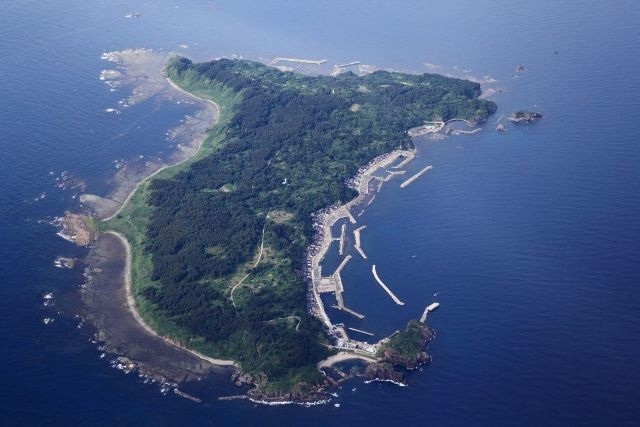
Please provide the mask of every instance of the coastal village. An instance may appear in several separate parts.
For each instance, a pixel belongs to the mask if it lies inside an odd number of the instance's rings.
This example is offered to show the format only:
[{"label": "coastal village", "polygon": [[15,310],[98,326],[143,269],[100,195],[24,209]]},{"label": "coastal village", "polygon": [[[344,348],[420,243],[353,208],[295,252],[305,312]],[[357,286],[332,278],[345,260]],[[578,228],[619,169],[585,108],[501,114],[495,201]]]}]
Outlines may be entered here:
[{"label": "coastal village", "polygon": [[[381,186],[396,176],[405,174],[404,167],[415,158],[416,150],[396,150],[374,159],[359,170],[357,175],[347,184],[358,191],[358,197],[343,205],[334,205],[315,214],[313,225],[317,233],[315,241],[309,249],[306,263],[307,275],[310,285],[309,303],[311,312],[322,321],[335,341],[335,348],[341,352],[341,357],[334,358],[336,362],[352,358],[359,358],[371,362],[377,361],[376,354],[398,331],[372,344],[350,337],[346,329],[373,337],[371,333],[353,328],[346,328],[343,323],[332,323],[326,312],[321,294],[330,293],[335,295],[337,305],[333,307],[362,320],[364,315],[353,310],[344,304],[344,288],[341,276],[341,272],[351,259],[351,255],[345,256],[335,271],[328,275],[324,274],[321,265],[333,241],[339,241],[339,254],[343,257],[346,235],[346,224],[342,224],[339,237],[333,237],[332,229],[338,221],[347,219],[351,224],[357,224],[357,220],[351,212],[372,203]],[[428,122],[423,125],[409,130],[408,135],[413,137],[439,133],[445,128],[445,122]],[[382,280],[373,264],[372,273],[377,282],[397,305],[405,305]],[[361,226],[353,231],[355,243],[354,247],[363,259],[367,257],[361,245],[361,233],[367,226]],[[430,170],[433,166],[427,166],[400,184],[400,188],[405,188]],[[439,303],[430,303],[425,309],[420,321],[425,324],[427,314],[438,307]],[[318,365],[328,366],[322,362]]]}]

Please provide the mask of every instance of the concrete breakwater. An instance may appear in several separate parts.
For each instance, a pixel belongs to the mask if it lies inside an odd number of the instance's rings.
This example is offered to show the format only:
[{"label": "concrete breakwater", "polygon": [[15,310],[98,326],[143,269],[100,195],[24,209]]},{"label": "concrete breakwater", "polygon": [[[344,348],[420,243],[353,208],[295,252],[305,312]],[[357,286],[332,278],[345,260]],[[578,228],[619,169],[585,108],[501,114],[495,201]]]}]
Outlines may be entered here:
[{"label": "concrete breakwater", "polygon": [[[311,310],[327,327],[331,331],[335,332],[343,338],[347,338],[343,327],[339,332],[327,315],[320,293],[335,292],[339,308],[360,318],[360,314],[348,309],[344,305],[342,298],[343,289],[340,274],[341,268],[329,276],[323,275],[321,263],[327,253],[334,238],[332,234],[332,227],[341,219],[346,218],[353,224],[357,223],[350,211],[370,198],[372,193],[380,188],[370,189],[371,180],[379,180],[381,185],[383,180],[373,174],[380,169],[388,167],[403,156],[403,164],[415,157],[415,152],[411,150],[396,150],[376,158],[360,169],[355,178],[350,181],[350,185],[358,191],[358,197],[343,205],[335,205],[323,211],[317,215],[314,221],[314,227],[317,231],[316,243],[310,246],[307,264],[308,274],[311,284],[311,293],[310,300],[312,304]],[[366,257],[359,244],[361,256]],[[358,241],[358,234],[354,233]],[[390,176],[398,175],[395,173]]]},{"label": "concrete breakwater", "polygon": [[378,283],[389,295],[394,301],[396,304],[400,305],[404,305],[404,301],[403,303],[389,288],[380,278],[378,274],[376,268],[376,267],[375,263],[372,267],[372,272],[374,277]]},{"label": "concrete breakwater", "polygon": [[424,168],[410,178],[403,182],[400,186],[400,188],[405,188],[416,180],[430,170],[434,168],[431,165]]}]

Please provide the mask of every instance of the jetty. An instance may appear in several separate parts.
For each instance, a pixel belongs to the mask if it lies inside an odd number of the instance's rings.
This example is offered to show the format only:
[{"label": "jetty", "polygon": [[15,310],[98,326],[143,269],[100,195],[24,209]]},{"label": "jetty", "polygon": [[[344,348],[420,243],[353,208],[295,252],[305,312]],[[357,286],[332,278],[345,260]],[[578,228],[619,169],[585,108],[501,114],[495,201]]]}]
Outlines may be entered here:
[{"label": "jetty", "polygon": [[362,249],[361,244],[361,231],[367,227],[368,226],[364,225],[355,230],[354,231],[355,243],[354,248],[359,252],[363,259],[367,259],[366,255]]},{"label": "jetty", "polygon": [[439,307],[439,303],[438,302],[434,302],[426,307],[420,319],[420,322],[424,324],[427,318],[427,315]]},{"label": "jetty", "polygon": [[388,294],[393,300],[396,304],[400,305],[404,305],[404,301],[403,303],[388,287],[380,278],[377,273],[376,267],[375,263],[372,267],[372,272],[374,277],[378,283]]},{"label": "jetty", "polygon": [[348,313],[359,319],[364,319],[365,316],[349,308],[345,305],[343,296],[344,290],[342,279],[340,274],[352,257],[351,255],[347,255],[331,276],[327,277],[321,277],[321,269],[313,273],[314,275],[318,275],[318,279],[314,279],[314,293],[319,300],[319,294],[333,292],[335,294],[337,305],[333,306],[335,308]]},{"label": "jetty", "polygon": [[394,169],[400,169],[407,165],[410,162],[415,158],[415,155],[412,151],[409,155],[405,156],[404,160],[400,163],[392,167]]},{"label": "jetty", "polygon": [[351,259],[353,257],[349,254],[341,263],[333,274],[332,278],[335,284],[335,293],[337,304],[337,308],[350,314],[359,319],[364,319],[365,316],[347,307],[344,303],[343,295],[344,289],[340,273]]},{"label": "jetty", "polygon": [[441,131],[444,128],[445,124],[444,122],[425,122],[423,125],[409,129],[407,132],[410,137],[420,136]]},{"label": "jetty", "polygon": [[346,69],[351,67],[358,66],[358,73],[360,73],[360,61],[354,61],[352,62],[351,62],[339,65],[334,65],[333,69],[330,75],[334,77],[344,72],[345,72]]},{"label": "jetty", "polygon": [[434,168],[431,165],[424,168],[410,178],[403,182],[400,186],[400,188],[405,188],[416,180],[430,170]]},{"label": "jetty", "polygon": [[372,336],[376,335],[373,333],[358,329],[350,327],[348,327],[349,330],[363,334],[371,336]]},{"label": "jetty", "polygon": [[[337,305],[332,307],[346,312],[361,320],[365,316],[345,306],[343,295],[344,290],[340,273],[348,261],[344,260],[339,268],[331,275],[323,275],[321,263],[328,251],[332,242],[339,239],[332,236],[332,227],[341,219],[347,218],[354,225],[356,221],[349,209],[360,207],[363,202],[370,201],[383,183],[382,179],[374,175],[378,170],[390,167],[401,157],[405,158],[402,164],[415,157],[415,150],[395,150],[389,153],[377,157],[365,166],[361,167],[352,182],[352,186],[358,191],[359,195],[354,199],[344,205],[334,206],[325,212],[316,224],[320,238],[318,242],[313,245],[307,259],[307,269],[311,284],[312,296],[312,313],[322,321],[328,329],[348,341],[346,330],[332,323],[325,309],[321,294],[326,293],[335,293]],[[353,341],[354,345],[348,351],[357,351],[357,342]],[[370,188],[373,180],[378,181],[376,188]],[[367,257],[358,244],[360,256]]]},{"label": "jetty", "polygon": [[197,403],[202,403],[202,400],[196,397],[182,391],[177,388],[174,388],[173,390],[175,394],[182,397]]},{"label": "jetty", "polygon": [[283,57],[276,57],[271,61],[270,65],[274,65],[279,62],[290,62],[304,64],[309,64],[320,65],[326,63],[327,61],[326,59],[318,60],[313,60],[297,58]]}]

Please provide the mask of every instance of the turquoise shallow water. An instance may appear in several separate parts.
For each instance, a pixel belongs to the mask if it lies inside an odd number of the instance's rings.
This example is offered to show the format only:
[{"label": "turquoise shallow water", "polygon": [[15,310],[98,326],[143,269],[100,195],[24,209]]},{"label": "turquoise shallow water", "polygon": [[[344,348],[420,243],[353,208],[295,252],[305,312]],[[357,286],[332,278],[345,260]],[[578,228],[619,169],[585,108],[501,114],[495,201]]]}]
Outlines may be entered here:
[{"label": "turquoise shallow water", "polygon": [[[637,356],[640,351],[640,322],[635,305],[639,296],[640,223],[638,121],[633,119],[640,106],[639,5],[631,0],[609,4],[573,2],[528,4],[456,1],[436,7],[415,1],[391,8],[386,2],[294,2],[284,5],[269,1],[250,5],[233,2],[49,2],[9,1],[1,10],[0,46],[5,54],[0,66],[0,139],[2,160],[0,202],[0,318],[3,323],[0,372],[5,380],[0,407],[4,424],[130,424],[171,423],[315,425],[337,420],[378,425],[397,421],[457,425],[632,424],[639,418]],[[400,180],[388,183],[359,220],[368,226],[362,237],[370,264],[355,257],[344,272],[347,303],[368,316],[362,323],[345,318],[349,325],[382,334],[398,329],[436,298],[442,306],[429,320],[438,335],[429,347],[434,363],[409,377],[409,388],[352,381],[339,391],[341,408],[256,407],[245,402],[221,402],[211,399],[202,405],[168,395],[110,368],[74,321],[42,307],[42,292],[73,293],[81,279],[79,271],[53,269],[52,260],[62,254],[81,256],[84,252],[55,237],[55,229],[37,220],[48,219],[75,205],[74,192],[55,188],[55,177],[65,169],[87,181],[88,190],[102,194],[110,189],[114,160],[167,153],[164,136],[190,109],[152,99],[117,116],[104,114],[124,93],[111,93],[99,79],[102,52],[131,47],[182,51],[198,59],[237,54],[253,57],[297,56],[329,59],[329,64],[359,61],[417,73],[429,70],[425,63],[444,65],[438,72],[493,77],[504,91],[493,98],[501,106],[495,118],[521,107],[539,109],[545,116],[540,123],[496,134],[489,125],[481,134],[419,144],[420,156],[408,169],[417,171],[429,163],[435,168],[406,189],[398,189]],[[398,308],[371,278],[371,262],[406,305]],[[205,386],[212,396],[222,393],[226,378]],[[140,19],[123,18],[136,9],[144,12]],[[58,320],[45,327],[41,318],[51,315]],[[528,71],[514,76],[518,64],[524,64]],[[127,136],[109,141],[127,129]]]}]

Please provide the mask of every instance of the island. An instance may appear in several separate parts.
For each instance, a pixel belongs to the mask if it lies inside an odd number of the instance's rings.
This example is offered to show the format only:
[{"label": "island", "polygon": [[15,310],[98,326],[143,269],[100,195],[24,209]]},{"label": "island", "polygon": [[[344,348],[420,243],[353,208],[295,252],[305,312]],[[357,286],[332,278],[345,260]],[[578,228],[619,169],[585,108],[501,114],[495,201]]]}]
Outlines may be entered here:
[{"label": "island", "polygon": [[537,121],[542,118],[542,114],[538,112],[529,111],[525,110],[520,110],[511,114],[508,119],[514,123],[532,123]]},{"label": "island", "polygon": [[340,350],[374,363],[367,377],[394,380],[393,367],[414,368],[430,359],[423,349],[432,333],[426,323],[412,320],[406,330],[367,348],[343,348],[338,342],[349,338],[330,323],[314,288],[310,260],[324,243],[323,225],[328,214],[347,205],[362,202],[362,173],[401,157],[412,158],[414,145],[408,130],[459,118],[481,123],[497,109],[493,102],[479,98],[481,91],[478,83],[431,74],[414,75],[380,70],[360,77],[348,71],[335,76],[311,76],[282,71],[254,61],[221,59],[198,64],[177,56],[166,66],[166,75],[175,85],[199,97],[217,103],[218,121],[194,158],[161,171],[139,185],[121,210],[105,221],[91,224],[98,232],[111,232],[126,240],[131,307],[140,321],[155,333],[210,360],[237,366],[241,374],[234,377],[251,386],[250,394],[256,399],[311,400],[329,380],[318,367]]}]

